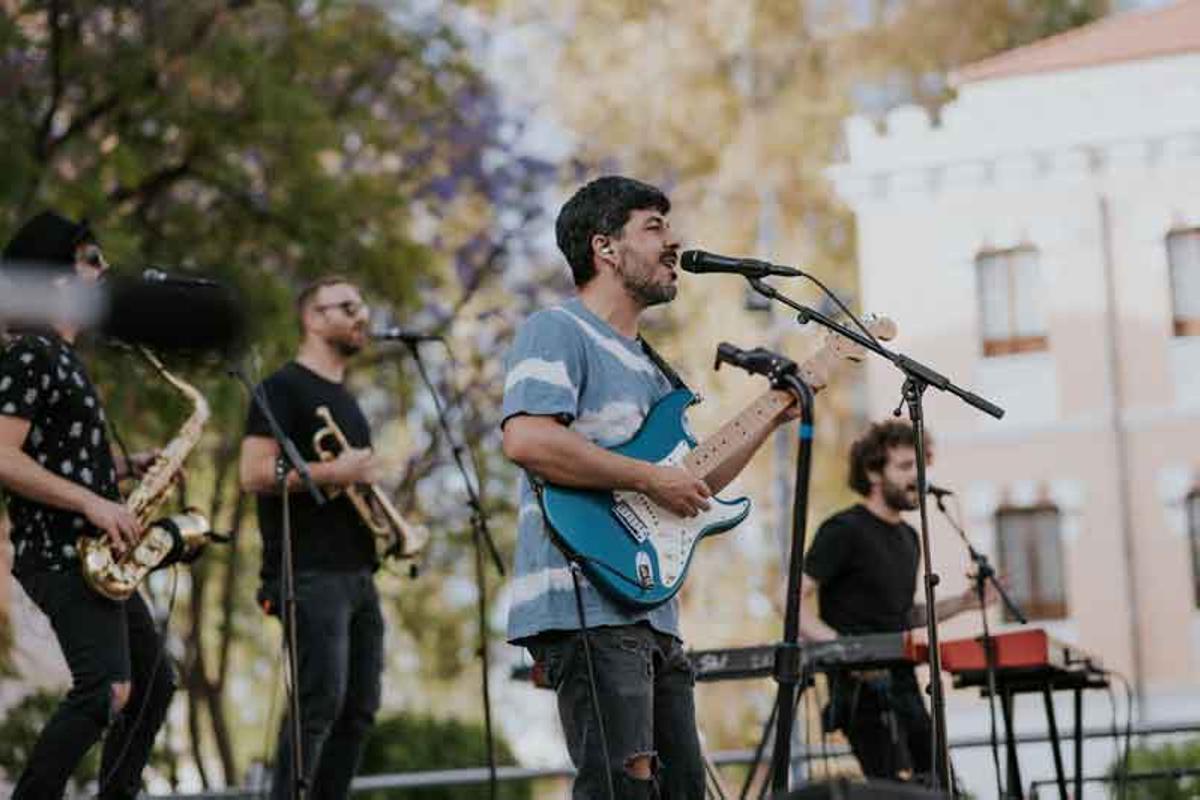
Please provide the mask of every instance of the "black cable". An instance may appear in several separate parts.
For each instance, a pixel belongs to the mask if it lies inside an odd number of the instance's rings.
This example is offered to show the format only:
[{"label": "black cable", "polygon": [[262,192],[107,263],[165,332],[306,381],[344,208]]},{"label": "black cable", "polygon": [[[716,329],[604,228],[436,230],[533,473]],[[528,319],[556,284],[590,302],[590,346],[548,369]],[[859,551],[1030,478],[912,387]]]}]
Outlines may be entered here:
[{"label": "black cable", "polygon": [[1120,797],[1120,787],[1122,783],[1125,768],[1121,761],[1121,740],[1118,728],[1118,715],[1116,694],[1111,686],[1107,682],[1104,688],[1109,699],[1110,709],[1110,731],[1109,735],[1112,741],[1117,774],[1116,779],[1118,786],[1118,797]]},{"label": "black cable", "polygon": [[[813,716],[806,703],[806,712],[804,724],[804,761],[805,773],[811,780],[811,764],[810,753],[812,752],[813,744],[812,728]],[[814,698],[814,705],[818,705],[818,698]],[[820,709],[818,708],[817,718],[820,719]],[[824,734],[822,728],[820,734],[823,740]]]},{"label": "black cable", "polygon": [[577,563],[571,562],[570,570],[572,577],[586,665],[590,694],[597,725],[604,763],[604,772],[609,800],[617,800],[612,777],[612,768],[596,680],[590,643],[589,630],[587,626],[582,597],[582,590],[580,582],[580,569]]},{"label": "black cable", "polygon": [[[823,778],[828,779],[832,770],[832,762],[829,747],[829,738],[822,726],[820,731],[820,735],[822,754],[822,764],[824,771]],[[832,705],[834,692],[827,674],[827,701]],[[819,699],[816,695],[816,685],[814,681],[813,691],[815,704],[819,704]]]},{"label": "black cable", "polygon": [[[754,756],[739,794],[739,800],[747,800],[753,781],[755,772],[761,762],[763,753],[771,736],[779,707],[778,695],[776,695],[768,718],[764,726],[763,733],[759,740],[755,750]],[[765,780],[769,781],[769,775]]]},{"label": "black cable", "polygon": [[836,294],[829,289],[822,281],[815,276],[806,272],[803,276],[818,286],[850,319],[859,330],[871,341],[877,346],[881,346],[875,335],[863,323],[858,316],[851,311]]},{"label": "black cable", "polygon": [[[990,747],[996,781],[997,798],[1006,798],[999,756],[999,739],[995,704],[996,700],[995,693],[988,691],[988,697],[990,732]],[[955,516],[951,516],[945,508],[939,496],[937,507],[964,539],[967,545],[972,547],[959,520],[965,519],[958,494],[951,495],[955,508]],[[981,603],[980,611],[984,635],[992,639],[987,620],[988,608],[984,601],[986,597],[986,589],[980,583],[982,594],[976,594]],[[987,647],[990,654],[990,661],[987,665],[994,678],[994,642]],[[982,580],[979,576],[973,580]]]},{"label": "black cable", "polygon": [[1129,680],[1121,673],[1114,672],[1121,682],[1125,690],[1126,700],[1126,721],[1123,751],[1121,755],[1121,778],[1118,784],[1118,800],[1123,800],[1127,792],[1127,776],[1129,772],[1129,761],[1131,753],[1132,720],[1133,712],[1133,691]]},{"label": "black cable", "polygon": [[[178,566],[171,565],[172,586],[169,598],[167,612],[163,619],[158,632],[159,645],[157,654],[145,683],[144,694],[138,713],[133,722],[126,731],[126,741],[109,772],[98,780],[97,793],[103,796],[103,790],[111,780],[126,757],[134,737],[134,733],[142,723],[152,695],[151,689],[166,652],[166,631],[177,600],[178,578]],[[131,674],[131,691],[133,686]]]}]

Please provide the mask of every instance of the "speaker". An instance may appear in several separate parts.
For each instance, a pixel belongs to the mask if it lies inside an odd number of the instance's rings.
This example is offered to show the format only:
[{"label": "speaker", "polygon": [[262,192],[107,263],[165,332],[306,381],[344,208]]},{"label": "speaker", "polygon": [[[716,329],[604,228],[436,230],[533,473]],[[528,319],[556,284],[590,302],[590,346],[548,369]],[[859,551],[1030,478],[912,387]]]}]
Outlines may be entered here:
[{"label": "speaker", "polygon": [[813,783],[788,793],[774,795],[774,800],[884,800],[889,798],[919,800],[950,800],[950,794],[907,783],[879,780],[873,780],[868,783],[857,782],[842,778],[827,782]]}]

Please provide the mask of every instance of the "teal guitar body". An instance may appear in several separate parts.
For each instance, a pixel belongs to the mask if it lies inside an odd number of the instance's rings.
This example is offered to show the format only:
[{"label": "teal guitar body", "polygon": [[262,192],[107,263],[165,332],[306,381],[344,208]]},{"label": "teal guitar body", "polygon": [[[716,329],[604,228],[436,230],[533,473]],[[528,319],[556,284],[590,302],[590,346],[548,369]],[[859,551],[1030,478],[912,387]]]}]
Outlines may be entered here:
[{"label": "teal guitar body", "polygon": [[[616,603],[630,610],[648,610],[669,601],[683,585],[697,544],[705,537],[730,530],[745,519],[752,505],[747,497],[730,500],[711,498],[710,509],[692,518],[678,516],[638,492],[581,490],[546,484],[540,494],[543,513],[559,544],[577,561],[590,581]],[[685,424],[684,412],[696,399],[687,389],[676,389],[656,403],[633,438],[610,451],[652,463],[680,465],[696,445]]]}]

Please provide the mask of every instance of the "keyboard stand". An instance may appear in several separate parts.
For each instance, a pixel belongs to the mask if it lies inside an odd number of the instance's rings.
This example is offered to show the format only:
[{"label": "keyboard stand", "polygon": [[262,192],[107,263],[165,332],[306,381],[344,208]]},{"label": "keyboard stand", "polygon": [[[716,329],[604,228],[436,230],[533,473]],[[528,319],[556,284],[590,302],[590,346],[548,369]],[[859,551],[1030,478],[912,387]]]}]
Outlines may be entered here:
[{"label": "keyboard stand", "polygon": [[[1007,765],[1007,797],[1022,798],[1022,782],[1014,726],[1014,697],[1019,694],[1040,693],[1043,699],[1060,800],[1068,800],[1069,794],[1053,697],[1055,691],[1073,691],[1074,711],[1074,798],[1082,797],[1083,761],[1083,710],[1082,695],[1084,690],[1108,688],[1108,680],[1102,673],[1080,670],[1066,670],[1050,667],[1034,667],[997,670],[996,685],[1004,718]],[[980,687],[981,697],[987,697],[986,672],[961,672],[954,676],[954,688]]]}]

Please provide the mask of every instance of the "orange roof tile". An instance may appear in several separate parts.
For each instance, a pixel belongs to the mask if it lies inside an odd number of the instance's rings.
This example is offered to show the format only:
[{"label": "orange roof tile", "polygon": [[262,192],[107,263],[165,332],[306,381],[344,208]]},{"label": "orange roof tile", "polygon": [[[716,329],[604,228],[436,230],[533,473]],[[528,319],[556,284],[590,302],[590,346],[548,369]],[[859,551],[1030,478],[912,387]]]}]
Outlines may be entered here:
[{"label": "orange roof tile", "polygon": [[1124,61],[1129,61],[1200,50],[1200,0],[1182,0],[1168,7],[1117,14],[1078,28],[967,65],[955,72],[956,83],[962,84],[1015,76],[1080,68]]}]

